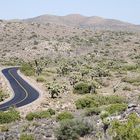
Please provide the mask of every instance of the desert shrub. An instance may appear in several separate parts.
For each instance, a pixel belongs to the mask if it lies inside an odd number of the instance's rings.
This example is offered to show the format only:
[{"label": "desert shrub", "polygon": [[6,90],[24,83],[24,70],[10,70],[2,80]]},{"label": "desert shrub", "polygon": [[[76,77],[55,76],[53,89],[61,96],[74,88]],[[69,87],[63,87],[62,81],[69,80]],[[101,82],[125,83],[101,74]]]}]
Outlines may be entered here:
[{"label": "desert shrub", "polygon": [[56,136],[58,140],[75,140],[79,139],[80,136],[83,136],[91,132],[92,131],[92,127],[85,123],[81,121],[69,120],[65,120],[67,121],[62,121],[60,124],[59,128],[57,128],[57,130],[55,132]]},{"label": "desert shrub", "polygon": [[136,85],[140,85],[140,76],[136,77],[126,77],[121,80],[124,82],[125,82]]},{"label": "desert shrub", "polygon": [[87,108],[85,112],[85,114],[86,116],[99,115],[101,111],[98,107],[95,107],[91,108]]},{"label": "desert shrub", "polygon": [[95,89],[96,87],[96,89],[100,87],[100,83],[98,82],[97,81],[99,80],[95,81],[97,80],[93,80],[91,84]]},{"label": "desert shrub", "polygon": [[51,96],[51,98],[54,98],[59,95],[60,91],[60,87],[61,88],[57,83],[51,83],[48,87],[49,93]]},{"label": "desert shrub", "polygon": [[126,110],[127,108],[127,104],[113,104],[109,106],[106,108],[107,113],[108,112],[110,113],[108,114],[120,113]]},{"label": "desert shrub", "polygon": [[9,130],[9,129],[8,125],[4,125],[0,126],[0,131],[3,132],[8,132]]},{"label": "desert shrub", "polygon": [[32,112],[26,115],[26,119],[29,121],[31,121],[35,118],[40,118],[38,113],[34,113]]},{"label": "desert shrub", "polygon": [[84,82],[80,83],[77,83],[74,87],[74,93],[83,94],[90,93],[91,87],[91,86],[86,83],[82,83]]},{"label": "desert shrub", "polygon": [[123,90],[127,91],[131,91],[131,88],[127,86],[126,86],[122,88],[124,89]]},{"label": "desert shrub", "polygon": [[89,72],[89,70],[87,69],[82,69],[81,72],[82,77],[83,76],[88,74]]},{"label": "desert shrub", "polygon": [[97,106],[97,102],[96,101],[91,99],[92,98],[86,97],[84,98],[79,99],[75,102],[76,104],[77,109],[89,108]]},{"label": "desert shrub", "polygon": [[37,77],[36,81],[39,82],[45,82],[45,81],[44,77]]},{"label": "desert shrub", "polygon": [[3,93],[2,89],[1,91],[0,89],[0,102],[4,100],[7,96],[7,94]]},{"label": "desert shrub", "polygon": [[57,70],[57,72],[60,76],[63,75],[63,76],[68,74],[69,72],[69,68],[67,64],[64,64],[60,66]]},{"label": "desert shrub", "polygon": [[33,112],[30,113],[26,115],[26,119],[29,121],[31,121],[35,119],[49,118],[56,113],[55,112],[55,111],[51,109],[48,109],[47,111]]},{"label": "desert shrub", "polygon": [[12,122],[20,119],[20,115],[19,112],[12,108],[10,110],[6,112],[2,112],[1,110],[0,115],[0,124],[7,123],[11,123]]},{"label": "desert shrub", "polygon": [[59,114],[58,113],[57,120],[60,121],[68,119],[73,119],[74,118],[72,114],[73,113],[67,112],[63,112]]},{"label": "desert shrub", "polygon": [[20,140],[35,140],[34,136],[30,134],[23,134],[20,136]]},{"label": "desert shrub", "polygon": [[109,116],[109,113],[106,111],[102,112],[101,111],[100,118],[103,120]]},{"label": "desert shrub", "polygon": [[108,70],[98,67],[96,68],[95,69],[95,77],[106,77],[110,76],[110,72]]},{"label": "desert shrub", "polygon": [[30,64],[25,63],[23,64],[22,65],[20,69],[22,73],[23,72],[25,75],[29,76],[33,76],[35,74],[35,70],[34,69]]},{"label": "desert shrub", "polygon": [[47,110],[50,114],[51,115],[55,115],[55,110],[54,110],[50,108]]},{"label": "desert shrub", "polygon": [[110,131],[111,137],[112,135],[112,140],[140,140],[140,119],[134,112],[132,115],[131,113],[127,119],[127,121],[123,122],[121,122],[117,120],[116,120],[111,123]]},{"label": "desert shrub", "polygon": [[108,96],[94,95],[90,96],[89,96],[79,99],[75,102],[76,104],[77,109],[89,108],[102,106],[103,105],[107,105],[111,104],[122,103],[126,102],[125,99],[120,96],[114,96],[116,95]]},{"label": "desert shrub", "polygon": [[136,71],[138,69],[138,65],[126,65],[122,67],[122,70],[131,71]]}]

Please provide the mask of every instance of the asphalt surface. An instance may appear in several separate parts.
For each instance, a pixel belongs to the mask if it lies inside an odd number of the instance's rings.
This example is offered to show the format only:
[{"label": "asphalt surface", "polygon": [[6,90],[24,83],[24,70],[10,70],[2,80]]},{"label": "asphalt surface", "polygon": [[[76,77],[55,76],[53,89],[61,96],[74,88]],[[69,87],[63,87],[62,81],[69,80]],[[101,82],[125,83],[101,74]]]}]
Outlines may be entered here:
[{"label": "asphalt surface", "polygon": [[30,103],[34,101],[39,98],[39,94],[37,90],[36,90],[28,83],[19,76],[17,72],[18,68],[14,67],[15,68],[9,68],[2,70],[2,72],[9,82],[14,92],[14,97],[9,101],[7,101],[7,102],[0,105],[0,109],[1,111],[5,111],[6,110],[10,108],[8,107],[21,107]]}]

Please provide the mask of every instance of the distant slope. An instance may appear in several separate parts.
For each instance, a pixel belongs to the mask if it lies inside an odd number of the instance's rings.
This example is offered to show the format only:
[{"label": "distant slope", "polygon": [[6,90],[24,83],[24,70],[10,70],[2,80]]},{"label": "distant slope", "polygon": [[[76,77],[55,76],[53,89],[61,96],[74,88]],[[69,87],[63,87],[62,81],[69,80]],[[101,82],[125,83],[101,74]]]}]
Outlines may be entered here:
[{"label": "distant slope", "polygon": [[46,15],[44,15],[37,17],[24,20],[26,22],[33,22],[42,23],[47,24],[45,23],[50,23],[68,26],[72,26],[82,28],[99,29],[116,30],[131,30],[135,31],[140,30],[140,26],[125,22],[123,22],[118,20],[110,19],[106,19],[99,17],[94,16],[90,17],[86,17],[78,14],[71,14],[73,15],[62,16]]}]

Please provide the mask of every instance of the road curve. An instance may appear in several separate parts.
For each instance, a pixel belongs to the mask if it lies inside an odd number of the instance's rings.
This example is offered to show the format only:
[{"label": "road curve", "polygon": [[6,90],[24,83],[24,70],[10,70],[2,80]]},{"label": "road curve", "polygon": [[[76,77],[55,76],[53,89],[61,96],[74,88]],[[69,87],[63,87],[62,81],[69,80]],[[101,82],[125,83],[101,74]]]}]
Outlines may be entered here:
[{"label": "road curve", "polygon": [[39,98],[39,92],[36,90],[28,83],[19,76],[17,72],[18,68],[16,67],[12,67],[14,68],[9,68],[2,70],[2,72],[9,82],[14,92],[14,97],[9,101],[7,101],[7,102],[0,105],[0,111],[4,111],[8,109],[8,108],[13,106],[16,107],[21,107],[30,103],[34,101]]}]

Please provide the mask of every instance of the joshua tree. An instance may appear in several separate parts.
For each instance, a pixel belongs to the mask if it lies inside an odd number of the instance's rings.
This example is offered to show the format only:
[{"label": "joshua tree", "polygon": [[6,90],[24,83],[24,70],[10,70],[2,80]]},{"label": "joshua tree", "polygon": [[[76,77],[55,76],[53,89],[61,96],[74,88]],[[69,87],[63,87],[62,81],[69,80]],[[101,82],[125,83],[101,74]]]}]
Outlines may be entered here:
[{"label": "joshua tree", "polygon": [[90,88],[90,92],[91,94],[96,93],[98,93],[96,91],[96,87],[93,85],[91,85]]},{"label": "joshua tree", "polygon": [[35,60],[36,72],[38,76],[39,76],[42,71],[42,68],[39,67],[37,60]]},{"label": "joshua tree", "polygon": [[69,79],[71,87],[72,86],[73,86],[79,81],[77,76],[71,76]]},{"label": "joshua tree", "polygon": [[[49,93],[51,96],[51,98],[54,98],[59,95],[60,91],[58,85],[57,85],[53,83],[54,84],[52,84],[48,87]],[[56,95],[56,96],[55,97],[55,95]]]},{"label": "joshua tree", "polygon": [[68,66],[66,65],[61,66],[63,65],[61,65],[57,70],[57,75],[58,73],[61,77],[63,74],[63,76],[67,74],[68,74],[69,70]]},{"label": "joshua tree", "polygon": [[106,140],[107,138],[107,131],[109,127],[110,123],[110,121],[106,119],[104,119],[103,122],[103,126],[104,136]]}]

